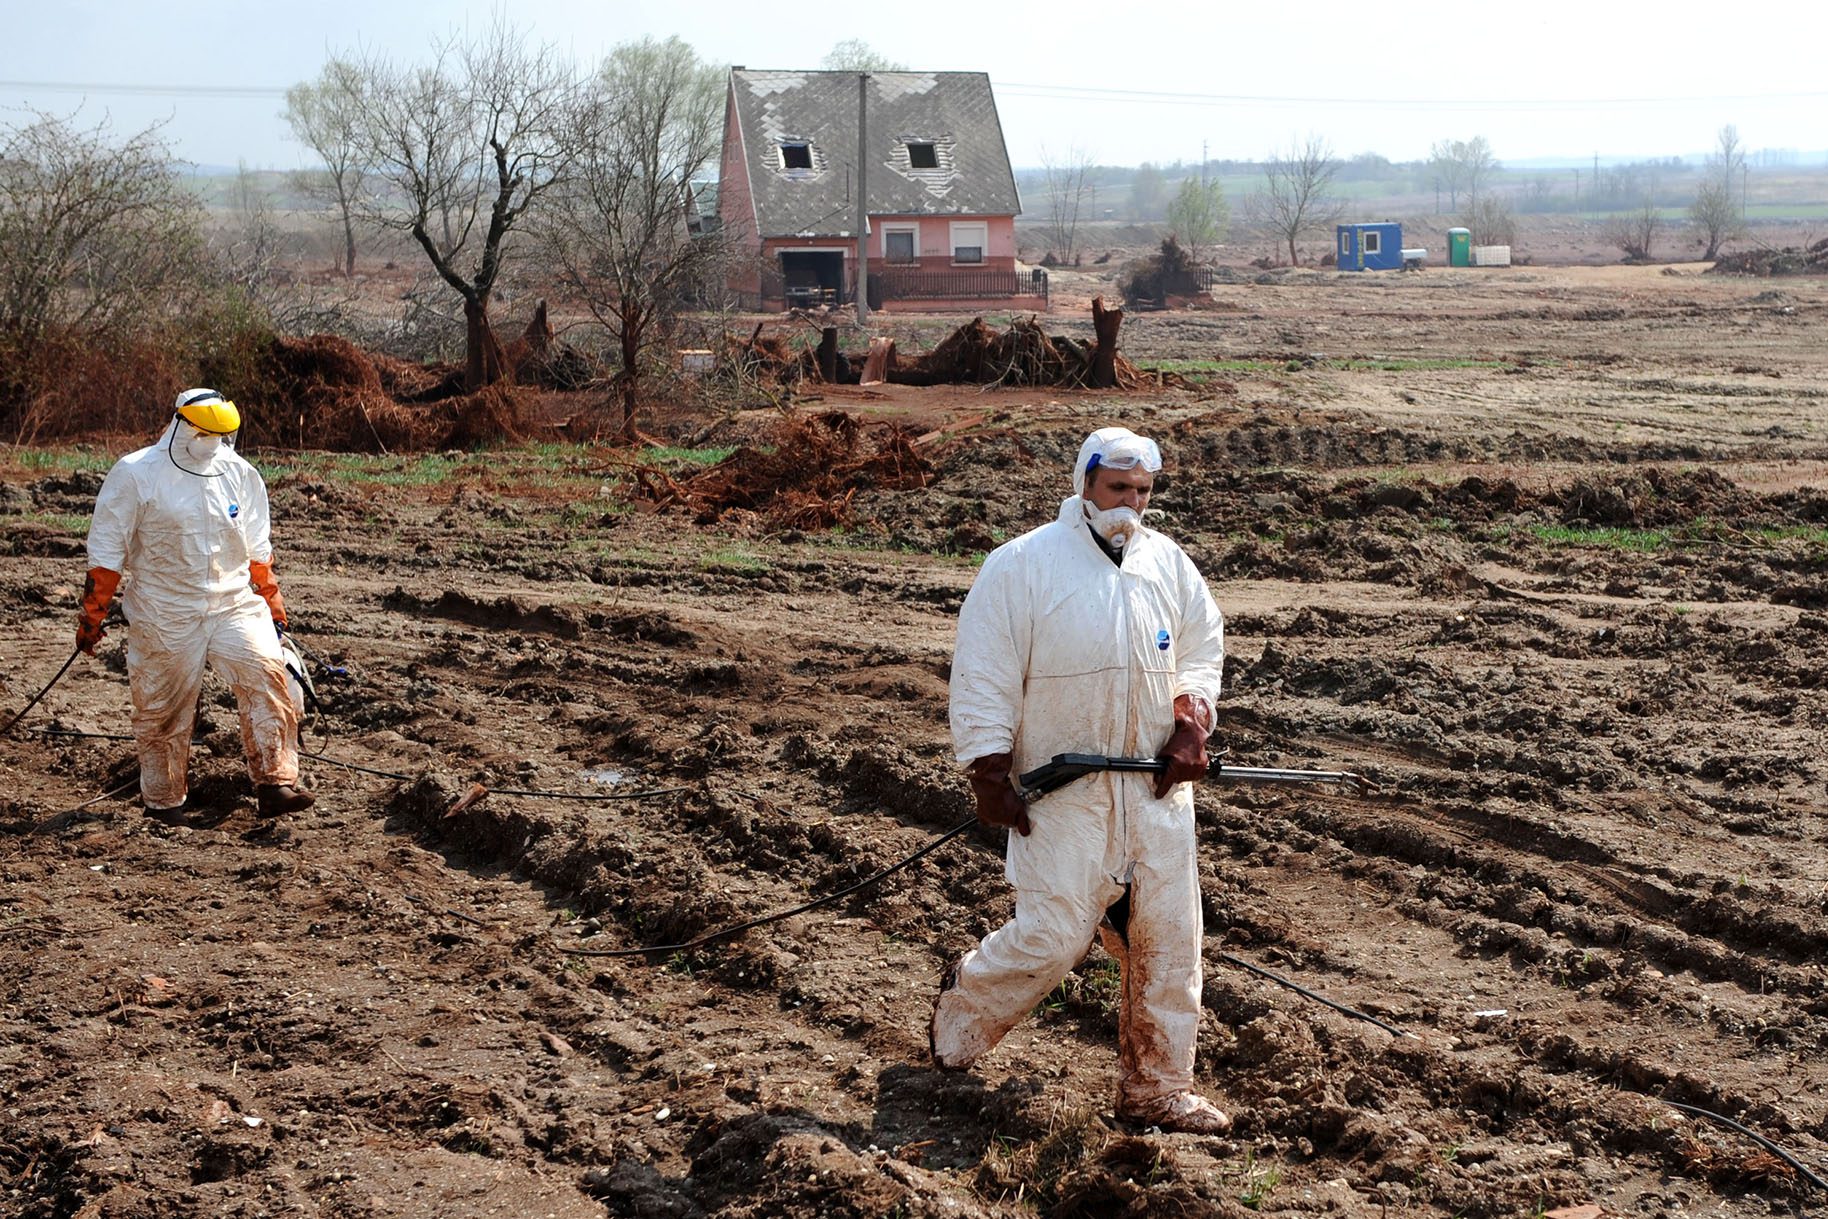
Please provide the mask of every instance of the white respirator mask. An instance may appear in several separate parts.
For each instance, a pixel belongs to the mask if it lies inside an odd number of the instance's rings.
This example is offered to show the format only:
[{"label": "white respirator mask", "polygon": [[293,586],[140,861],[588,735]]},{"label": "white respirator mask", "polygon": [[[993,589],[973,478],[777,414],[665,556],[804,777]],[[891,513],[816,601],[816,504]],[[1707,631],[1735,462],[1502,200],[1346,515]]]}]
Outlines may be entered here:
[{"label": "white respirator mask", "polygon": [[1085,513],[1092,529],[1114,549],[1122,550],[1142,526],[1142,516],[1132,507],[1120,506],[1100,510],[1089,500],[1084,500]]},{"label": "white respirator mask", "polygon": [[221,450],[225,438],[219,434],[209,434],[198,432],[191,425],[185,424],[184,428],[190,433],[183,443],[188,456],[200,465],[206,465],[213,461]]}]

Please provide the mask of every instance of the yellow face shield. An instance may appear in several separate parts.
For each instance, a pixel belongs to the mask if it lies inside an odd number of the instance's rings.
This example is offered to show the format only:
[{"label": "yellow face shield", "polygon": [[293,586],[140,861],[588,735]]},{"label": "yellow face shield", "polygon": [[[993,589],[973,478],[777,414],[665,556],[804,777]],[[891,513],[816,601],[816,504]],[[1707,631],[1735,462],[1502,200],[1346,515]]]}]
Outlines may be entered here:
[{"label": "yellow face shield", "polygon": [[200,432],[216,435],[229,435],[239,430],[241,421],[236,405],[212,389],[193,389],[179,395],[176,412]]}]

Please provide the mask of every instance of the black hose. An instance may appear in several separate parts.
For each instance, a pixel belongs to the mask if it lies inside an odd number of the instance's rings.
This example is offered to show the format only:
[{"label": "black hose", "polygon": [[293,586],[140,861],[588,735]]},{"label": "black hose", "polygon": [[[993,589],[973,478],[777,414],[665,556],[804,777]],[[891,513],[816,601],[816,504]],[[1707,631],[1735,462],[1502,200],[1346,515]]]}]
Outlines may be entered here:
[{"label": "black hose", "polygon": [[4,728],[0,728],[0,736],[7,735],[61,679],[81,654],[81,648],[77,647],[51,680],[27,703],[23,709],[8,722]]},{"label": "black hose", "polygon": [[809,911],[830,904],[871,885],[912,864],[978,823],[975,814],[907,857],[840,891],[795,907],[712,932],[683,943],[621,949],[589,949],[554,946],[562,954],[583,957],[625,957],[686,951]]},{"label": "black hose", "polygon": [[1420,1040],[1419,1036],[1396,1027],[1368,1014],[1327,998],[1271,971],[1229,953],[1221,952],[1216,954],[1220,959],[1263,977],[1289,989],[1302,996],[1351,1017],[1371,1024],[1395,1036]]},{"label": "black hose", "polygon": [[1797,1170],[1802,1176],[1819,1189],[1828,1192],[1828,1182],[1812,1171],[1793,1155],[1766,1137],[1732,1119],[1705,1109],[1657,1097],[1660,1102],[1682,1111],[1710,1119],[1747,1136]]}]

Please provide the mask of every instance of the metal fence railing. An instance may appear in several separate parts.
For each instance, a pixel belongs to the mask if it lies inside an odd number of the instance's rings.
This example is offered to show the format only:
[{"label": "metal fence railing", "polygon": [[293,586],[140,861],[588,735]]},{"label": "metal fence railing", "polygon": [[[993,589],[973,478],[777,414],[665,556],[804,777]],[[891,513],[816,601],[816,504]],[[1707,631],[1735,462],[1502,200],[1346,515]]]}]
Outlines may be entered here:
[{"label": "metal fence railing", "polygon": [[[1047,303],[1050,289],[1048,271],[1039,268],[1027,271],[999,270],[923,270],[888,266],[869,268],[869,296],[873,308],[885,301],[908,301],[962,299],[990,299],[1021,296],[1038,296]],[[840,286],[797,284],[789,286],[778,273],[764,273],[759,292],[737,293],[737,307],[754,311],[774,307],[814,309],[849,305],[855,302],[855,273],[847,274]]]}]

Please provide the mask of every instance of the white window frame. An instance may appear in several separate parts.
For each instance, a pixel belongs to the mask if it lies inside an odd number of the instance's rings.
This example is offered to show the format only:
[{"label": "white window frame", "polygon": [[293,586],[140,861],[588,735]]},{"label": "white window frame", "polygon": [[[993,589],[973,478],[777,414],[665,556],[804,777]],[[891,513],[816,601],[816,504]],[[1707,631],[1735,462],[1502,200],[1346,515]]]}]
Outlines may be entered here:
[{"label": "white window frame", "polygon": [[1338,237],[1339,248],[1338,253],[1339,258],[1347,258],[1351,256],[1352,244],[1352,230],[1340,230]]},{"label": "white window frame", "polygon": [[[916,222],[893,222],[883,221],[881,227],[883,236],[881,249],[883,262],[888,265],[908,265],[917,264],[921,259],[920,238],[920,225]],[[890,260],[888,240],[889,234],[907,232],[912,235],[912,256],[905,262]]]},{"label": "white window frame", "polygon": [[[949,227],[949,243],[952,266],[981,266],[988,264],[988,223],[983,221],[970,222],[962,221],[952,221]],[[981,256],[975,261],[961,261],[958,257],[958,251],[961,245],[976,244]],[[976,243],[960,240],[961,234],[980,238]]]},{"label": "white window frame", "polygon": [[1381,255],[1381,231],[1373,229],[1360,230],[1360,250],[1363,255]]},{"label": "white window frame", "polygon": [[[813,150],[812,141],[783,139],[777,142],[777,152],[782,172],[807,172],[817,167]],[[808,163],[805,167],[791,166],[787,163],[787,150],[790,146],[805,148]]]}]

